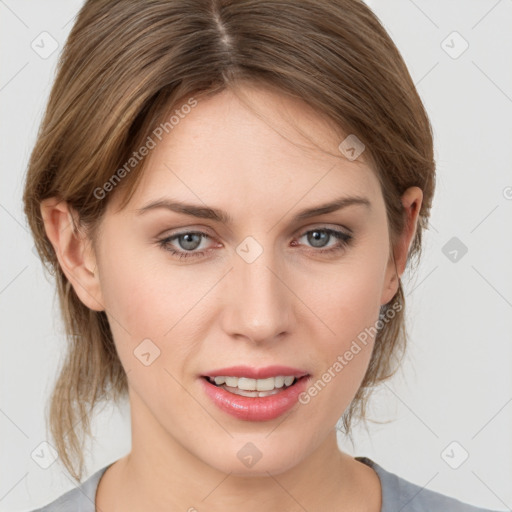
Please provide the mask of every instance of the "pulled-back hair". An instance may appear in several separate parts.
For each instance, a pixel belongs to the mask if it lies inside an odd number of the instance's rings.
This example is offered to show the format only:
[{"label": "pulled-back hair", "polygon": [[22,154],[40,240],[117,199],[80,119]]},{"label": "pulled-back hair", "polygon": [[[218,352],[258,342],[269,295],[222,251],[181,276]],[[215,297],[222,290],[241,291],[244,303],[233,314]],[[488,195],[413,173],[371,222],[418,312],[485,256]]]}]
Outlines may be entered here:
[{"label": "pulled-back hair", "polygon": [[[392,248],[406,224],[400,197],[408,187],[417,186],[424,192],[417,229],[408,256],[408,266],[415,255],[419,261],[423,231],[427,226],[435,185],[435,167],[432,130],[428,116],[400,53],[376,16],[361,0],[87,0],[80,11],[59,60],[57,74],[28,167],[24,196],[24,207],[40,258],[55,280],[68,341],[67,350],[49,402],[49,426],[61,460],[74,479],[81,480],[83,468],[83,439],[91,434],[90,421],[93,410],[99,402],[127,397],[127,378],[117,354],[105,311],[92,311],[81,302],[61,268],[52,245],[46,234],[40,207],[43,200],[54,196],[69,204],[94,241],[96,229],[112,196],[124,190],[123,208],[130,199],[146,165],[144,159],[125,172],[112,192],[99,197],[112,176],[144,145],[156,127],[168,121],[170,113],[191,98],[196,101],[245,82],[259,84],[304,101],[346,134],[354,134],[365,146],[365,156],[379,180],[385,203]],[[380,312],[394,311],[378,331],[369,365],[359,390],[343,417],[344,429],[349,436],[353,417],[365,418],[367,401],[373,387],[394,375],[404,356],[407,337],[404,294],[400,281],[396,295]]]}]

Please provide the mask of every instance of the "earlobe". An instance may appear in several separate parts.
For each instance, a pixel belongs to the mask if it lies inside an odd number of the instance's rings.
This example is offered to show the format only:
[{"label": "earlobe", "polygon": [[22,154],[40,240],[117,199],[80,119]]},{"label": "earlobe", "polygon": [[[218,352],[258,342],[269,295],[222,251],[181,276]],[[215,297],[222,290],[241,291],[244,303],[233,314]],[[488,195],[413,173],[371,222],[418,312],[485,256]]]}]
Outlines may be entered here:
[{"label": "earlobe", "polygon": [[73,287],[80,300],[89,308],[96,311],[105,311],[98,274],[95,270],[96,266],[95,254],[91,246],[91,241],[80,229],[78,215],[65,201],[52,197],[42,201],[40,208],[47,236],[53,247],[62,270]]},{"label": "earlobe", "polygon": [[398,290],[400,274],[399,275],[398,271],[393,251],[394,250],[390,249],[385,279],[385,287],[383,290],[381,298],[381,306],[390,302]]}]

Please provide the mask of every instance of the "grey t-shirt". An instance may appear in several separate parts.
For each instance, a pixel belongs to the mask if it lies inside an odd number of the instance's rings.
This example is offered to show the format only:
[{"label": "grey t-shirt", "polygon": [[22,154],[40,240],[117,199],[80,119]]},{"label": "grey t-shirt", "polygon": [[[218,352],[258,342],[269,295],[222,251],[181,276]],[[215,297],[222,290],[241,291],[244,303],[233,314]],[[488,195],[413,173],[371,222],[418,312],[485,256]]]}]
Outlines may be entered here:
[{"label": "grey t-shirt", "polygon": [[[382,492],[382,505],[381,512],[497,512],[492,510],[475,507],[439,493],[423,488],[404,479],[386,470],[372,460],[366,457],[355,457],[355,459],[367,465],[375,470],[381,482]],[[95,495],[101,477],[111,464],[99,470],[77,487],[67,492],[49,504],[31,512],[95,512]]]}]

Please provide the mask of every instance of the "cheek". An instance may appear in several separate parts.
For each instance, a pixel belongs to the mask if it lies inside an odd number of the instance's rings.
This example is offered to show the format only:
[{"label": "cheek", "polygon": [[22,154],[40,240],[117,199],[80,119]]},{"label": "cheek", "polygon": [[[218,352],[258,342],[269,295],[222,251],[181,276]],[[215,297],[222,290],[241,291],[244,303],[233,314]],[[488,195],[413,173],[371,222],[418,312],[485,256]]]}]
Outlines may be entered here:
[{"label": "cheek", "polygon": [[[376,243],[365,245],[364,250],[355,251],[325,272],[301,278],[301,290],[305,301],[317,317],[312,325],[311,338],[316,340],[316,347],[319,363],[311,391],[311,397],[321,409],[325,410],[331,420],[337,418],[351,402],[363,379],[371,357],[379,314],[381,293],[385,270],[385,243],[380,246]],[[316,282],[317,287],[310,286]]]},{"label": "cheek", "polygon": [[318,294],[315,294],[316,304],[312,309],[318,316],[321,321],[315,319],[310,336],[315,340],[315,346],[318,362],[314,378],[306,391],[303,403],[310,403],[318,417],[323,417],[326,424],[334,424],[349,406],[361,384],[369,364],[373,349],[376,323],[379,317],[381,272],[365,265],[365,271],[355,271],[354,266],[348,265],[344,267],[339,267],[335,277],[325,281]]},{"label": "cheek", "polygon": [[156,247],[146,247],[142,249],[132,249],[129,245],[113,244],[109,246],[109,251],[104,254],[101,263],[101,285],[104,302],[118,352],[122,362],[127,370],[133,367],[133,354],[145,340],[151,340],[160,352],[158,359],[155,359],[155,366],[163,364],[174,372],[179,372],[179,366],[196,348],[197,340],[202,338],[197,331],[202,328],[197,316],[205,315],[204,304],[201,300],[208,292],[212,285],[211,276],[200,279],[190,270],[173,265],[158,251],[164,251]]},{"label": "cheek", "polygon": [[[164,266],[165,258],[156,245],[138,246],[129,243],[130,237],[128,232],[121,239],[109,238],[108,250],[103,250],[101,264],[101,285],[105,306],[112,317],[134,337],[161,336],[171,328],[180,312],[182,301],[186,301],[191,286],[186,281],[183,273],[173,271],[172,266]],[[106,232],[105,237],[111,235]]]},{"label": "cheek", "polygon": [[304,297],[304,301],[317,316],[323,326],[325,334],[320,339],[332,339],[337,344],[350,340],[367,327],[374,324],[378,320],[385,268],[385,263],[380,253],[369,251],[355,253],[331,268],[326,272],[303,275],[300,279],[300,287],[299,296]]}]

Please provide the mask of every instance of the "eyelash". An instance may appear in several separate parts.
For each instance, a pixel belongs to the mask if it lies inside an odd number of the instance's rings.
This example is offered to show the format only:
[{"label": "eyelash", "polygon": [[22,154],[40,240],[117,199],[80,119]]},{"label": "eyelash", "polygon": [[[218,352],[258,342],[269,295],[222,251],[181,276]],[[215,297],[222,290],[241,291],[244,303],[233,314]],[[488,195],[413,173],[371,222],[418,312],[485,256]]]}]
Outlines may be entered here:
[{"label": "eyelash", "polygon": [[[336,253],[344,249],[352,243],[353,236],[341,231],[328,228],[317,228],[303,232],[298,238],[301,238],[306,235],[313,232],[324,232],[338,239],[338,244],[335,246],[328,249],[323,249],[313,250],[317,253],[329,255]],[[190,234],[203,236],[205,238],[211,238],[208,234],[196,231],[185,231],[162,239],[157,242],[161,248],[171,253],[171,255],[180,259],[197,258],[203,256],[207,251],[192,252],[190,251],[183,251],[170,248],[170,242],[182,236]]]}]

